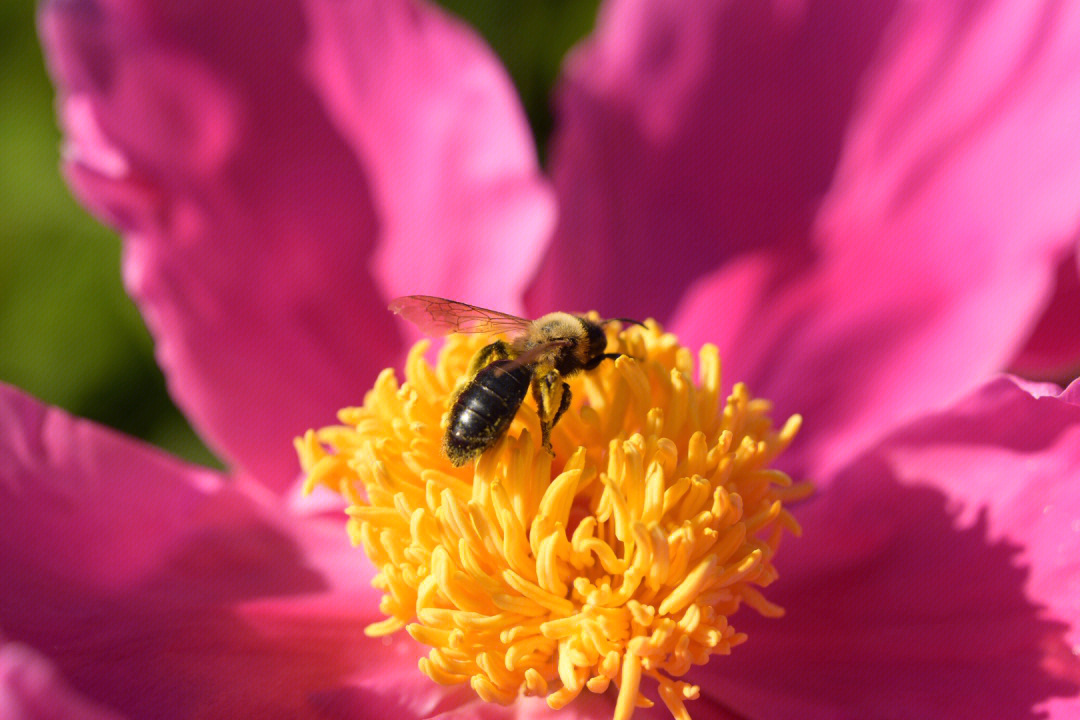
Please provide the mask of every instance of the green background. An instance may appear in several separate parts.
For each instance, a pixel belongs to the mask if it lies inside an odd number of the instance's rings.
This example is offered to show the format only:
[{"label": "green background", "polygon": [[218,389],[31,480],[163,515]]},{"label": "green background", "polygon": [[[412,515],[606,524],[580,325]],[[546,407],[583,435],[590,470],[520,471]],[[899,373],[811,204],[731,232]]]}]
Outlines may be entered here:
[{"label": "green background", "polygon": [[[58,172],[59,133],[53,108],[53,90],[45,71],[35,29],[32,2],[0,2],[0,257],[0,380],[16,385],[45,401],[149,441],[183,457],[205,464],[218,464],[167,397],[163,378],[153,359],[153,345],[134,304],[125,296],[120,279],[120,242],[115,233],[98,223],[73,200]],[[597,0],[528,0],[520,2],[449,0],[443,4],[480,31],[511,73],[541,146],[550,133],[549,94],[566,51],[592,29]]]}]

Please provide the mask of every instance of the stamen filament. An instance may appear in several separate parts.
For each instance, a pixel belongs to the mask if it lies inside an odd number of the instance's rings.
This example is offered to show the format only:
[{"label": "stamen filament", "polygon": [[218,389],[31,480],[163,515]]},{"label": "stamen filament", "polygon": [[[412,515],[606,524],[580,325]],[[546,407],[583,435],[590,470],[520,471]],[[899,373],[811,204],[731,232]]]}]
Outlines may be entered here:
[{"label": "stamen filament", "polygon": [[768,466],[793,440],[801,421],[796,415],[775,431],[768,417],[770,403],[752,397],[740,382],[722,404],[719,354],[713,345],[700,349],[696,382],[693,355],[651,321],[620,333],[615,323],[607,323],[608,350],[625,355],[570,380],[573,401],[551,434],[554,458],[538,445],[539,418],[529,399],[516,414],[509,431],[471,466],[455,467],[443,456],[441,436],[455,387],[484,338],[451,335],[433,367],[425,360],[428,342],[417,343],[406,360],[406,383],[399,385],[392,370],[382,372],[360,406],[340,411],[339,424],[307,432],[295,441],[309,491],[320,485],[340,493],[349,502],[347,532],[377,568],[373,585],[384,593],[379,607],[387,618],[366,628],[369,635],[383,636],[405,628],[411,638],[431,649],[418,668],[438,684],[469,685],[482,700],[508,705],[521,695],[545,696],[549,707],[560,709],[584,691],[612,694],[612,720],[629,720],[637,707],[651,707],[640,682],[646,676],[657,683],[659,696],[674,718],[688,720],[687,702],[699,696],[699,687],[675,679],[715,655],[725,655],[747,639],[727,622],[742,603],[771,618],[784,612],[759,591],[777,577],[772,562],[783,532],[800,533],[787,505],[813,490]]}]

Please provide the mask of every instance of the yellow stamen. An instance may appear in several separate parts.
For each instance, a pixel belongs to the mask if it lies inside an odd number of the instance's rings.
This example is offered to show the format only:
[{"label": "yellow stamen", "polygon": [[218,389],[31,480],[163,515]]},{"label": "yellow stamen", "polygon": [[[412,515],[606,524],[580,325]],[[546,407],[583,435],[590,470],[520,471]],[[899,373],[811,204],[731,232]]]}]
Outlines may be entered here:
[{"label": "yellow stamen", "polygon": [[390,369],[381,373],[360,407],[342,409],[338,425],[310,431],[295,442],[309,491],[319,484],[343,495],[349,503],[347,532],[380,571],[372,584],[385,593],[379,609],[388,617],[366,629],[375,637],[405,628],[416,641],[432,648],[419,669],[440,684],[468,684],[485,701],[507,704],[524,695],[544,696],[552,709],[563,707],[583,691],[614,694],[613,720],[629,720],[635,708],[653,705],[640,689],[643,675],[658,683],[659,697],[677,720],[690,718],[685,702],[698,696],[699,688],[674,678],[747,640],[727,620],[743,603],[772,618],[784,612],[758,591],[777,578],[772,562],[783,531],[800,532],[784,504],[806,497],[813,489],[768,466],[791,442],[801,422],[795,415],[776,431],[769,418],[770,405],[737,383],[725,403],[720,403],[720,362],[715,346],[700,350],[697,379],[691,353],[651,320],[645,328],[609,329],[608,351],[628,355],[571,379],[572,404],[552,433],[553,458],[538,445],[538,415],[528,399],[504,437],[471,466],[453,467],[441,452],[446,413],[457,382],[486,338],[464,335],[449,337],[433,368],[424,358],[429,343],[419,342],[408,355],[403,385]]}]

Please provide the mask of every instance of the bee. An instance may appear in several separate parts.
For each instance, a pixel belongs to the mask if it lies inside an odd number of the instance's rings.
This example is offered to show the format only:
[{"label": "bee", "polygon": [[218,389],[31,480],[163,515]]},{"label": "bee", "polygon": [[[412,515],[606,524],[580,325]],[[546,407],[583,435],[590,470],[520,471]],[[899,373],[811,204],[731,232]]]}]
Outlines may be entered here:
[{"label": "bee", "polygon": [[463,303],[431,296],[413,295],[394,299],[388,307],[431,335],[458,333],[504,333],[512,338],[510,342],[497,340],[479,350],[470,361],[465,380],[454,398],[443,443],[443,451],[454,466],[460,466],[477,457],[494,445],[507,430],[530,388],[536,403],[540,421],[543,447],[551,454],[550,432],[571,404],[571,389],[563,379],[583,370],[592,370],[605,360],[618,358],[623,354],[605,352],[607,340],[602,325],[616,320],[642,325],[636,321],[619,318],[595,322],[585,317],[562,312],[550,313],[534,321]]}]

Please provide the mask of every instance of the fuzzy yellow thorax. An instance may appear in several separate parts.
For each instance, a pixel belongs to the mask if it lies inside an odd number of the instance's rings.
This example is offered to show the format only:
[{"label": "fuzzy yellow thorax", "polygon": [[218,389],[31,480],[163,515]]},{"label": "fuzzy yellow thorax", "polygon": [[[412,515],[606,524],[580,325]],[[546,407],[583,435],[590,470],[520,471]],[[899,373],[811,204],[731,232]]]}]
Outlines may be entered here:
[{"label": "fuzzy yellow thorax", "polygon": [[696,379],[692,354],[650,320],[645,328],[609,329],[609,351],[628,355],[570,380],[574,402],[552,433],[553,457],[539,447],[539,424],[535,408],[527,399],[506,436],[475,463],[455,469],[440,451],[448,405],[472,355],[488,340],[473,335],[450,336],[433,367],[425,360],[428,342],[417,343],[408,357],[403,385],[386,369],[360,406],[340,410],[340,425],[311,430],[296,442],[309,490],[322,484],[348,499],[348,533],[379,571],[373,585],[384,592],[380,608],[387,618],[367,629],[375,637],[403,629],[430,649],[419,668],[439,684],[468,683],[486,702],[511,703],[521,694],[546,696],[549,706],[560,709],[584,690],[615,693],[614,720],[628,720],[636,708],[654,704],[640,691],[642,676],[657,681],[659,696],[675,718],[690,718],[684,701],[698,697],[699,687],[674,679],[748,639],[728,622],[743,602],[768,617],[783,614],[758,591],[776,578],[773,560],[784,530],[797,534],[800,528],[783,504],[808,495],[811,488],[768,466],[796,435],[801,419],[794,415],[778,431],[771,426],[768,401],[751,398],[745,386],[737,383],[725,403],[720,402],[720,364],[715,346],[701,348]]}]

